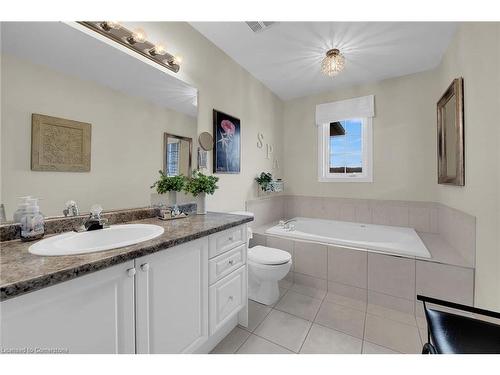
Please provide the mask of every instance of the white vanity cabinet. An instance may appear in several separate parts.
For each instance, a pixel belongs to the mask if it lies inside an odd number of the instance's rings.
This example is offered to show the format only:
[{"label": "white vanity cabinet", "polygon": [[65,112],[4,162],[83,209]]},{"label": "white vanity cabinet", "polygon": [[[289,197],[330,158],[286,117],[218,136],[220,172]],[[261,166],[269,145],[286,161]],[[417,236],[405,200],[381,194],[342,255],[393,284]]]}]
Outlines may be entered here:
[{"label": "white vanity cabinet", "polygon": [[169,249],[136,259],[135,263],[137,272],[135,280],[136,292],[136,329],[137,353],[188,353],[193,352],[208,339],[208,238],[204,237]]},{"label": "white vanity cabinet", "polygon": [[1,302],[0,307],[0,348],[37,350],[60,349],[64,352],[75,353],[207,353],[238,323],[247,325],[247,269],[246,224],[236,227],[172,247],[117,265]]},{"label": "white vanity cabinet", "polygon": [[45,352],[49,350],[65,353],[135,353],[134,310],[134,261],[129,261],[118,265],[27,294],[4,301],[0,305],[0,347],[4,350],[19,350],[29,353]]},{"label": "white vanity cabinet", "polygon": [[243,325],[247,324],[247,286],[247,233],[246,224],[211,235],[209,239],[209,281],[210,279],[209,297],[210,335],[214,335],[217,331],[222,329],[234,317],[239,314],[238,322]]}]

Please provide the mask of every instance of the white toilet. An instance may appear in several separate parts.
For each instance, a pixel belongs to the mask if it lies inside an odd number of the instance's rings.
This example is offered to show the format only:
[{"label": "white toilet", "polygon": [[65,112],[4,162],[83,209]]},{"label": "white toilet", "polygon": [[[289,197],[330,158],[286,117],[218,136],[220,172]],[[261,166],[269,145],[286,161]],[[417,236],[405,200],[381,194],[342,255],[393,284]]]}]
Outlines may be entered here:
[{"label": "white toilet", "polygon": [[[284,278],[290,270],[292,265],[291,255],[287,252],[279,249],[259,245],[248,249],[248,295],[251,300],[267,305],[273,305],[279,298],[279,293],[278,282]],[[254,216],[252,212],[239,211],[230,213],[242,215]],[[249,226],[247,243],[252,236],[252,232]]]}]

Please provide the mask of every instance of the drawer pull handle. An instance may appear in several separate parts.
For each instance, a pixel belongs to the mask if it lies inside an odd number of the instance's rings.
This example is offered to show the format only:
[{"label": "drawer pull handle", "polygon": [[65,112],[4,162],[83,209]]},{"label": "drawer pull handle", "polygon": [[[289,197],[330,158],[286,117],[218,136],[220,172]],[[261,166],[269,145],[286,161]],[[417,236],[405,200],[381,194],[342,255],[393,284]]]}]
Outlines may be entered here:
[{"label": "drawer pull handle", "polygon": [[136,269],[134,268],[129,268],[131,269],[127,269],[127,274],[129,277],[133,277],[136,273]]},{"label": "drawer pull handle", "polygon": [[233,296],[229,296],[228,300],[231,301],[233,301],[234,297]]},{"label": "drawer pull handle", "polygon": [[229,241],[233,241],[233,237],[231,235],[228,239]]},{"label": "drawer pull handle", "polygon": [[149,269],[149,264],[147,263],[143,264],[140,267],[143,272],[147,272]]},{"label": "drawer pull handle", "polygon": [[233,265],[234,264],[234,260],[230,260],[228,261],[229,265]]}]

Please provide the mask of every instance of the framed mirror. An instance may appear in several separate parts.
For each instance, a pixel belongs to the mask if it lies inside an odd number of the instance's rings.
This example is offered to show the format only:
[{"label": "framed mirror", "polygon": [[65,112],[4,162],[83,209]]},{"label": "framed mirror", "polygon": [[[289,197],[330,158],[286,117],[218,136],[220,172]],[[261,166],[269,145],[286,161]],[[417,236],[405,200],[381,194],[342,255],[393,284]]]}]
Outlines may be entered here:
[{"label": "framed mirror", "polygon": [[167,176],[177,176],[179,175],[190,176],[191,172],[192,156],[192,138],[179,136],[167,133],[164,133],[164,171]]},{"label": "framed mirror", "polygon": [[463,83],[463,77],[454,79],[437,104],[438,161],[438,183],[451,185],[464,186],[465,182],[464,125],[464,106]]},{"label": "framed mirror", "polygon": [[[151,185],[158,177],[158,171],[164,169],[164,133],[176,134],[188,140],[180,140],[179,171],[188,175],[190,166],[190,139],[197,139],[197,102],[198,90],[172,73],[167,74],[160,65],[146,63],[133,52],[75,22],[0,22],[1,31],[2,117],[0,128],[2,134],[1,145],[3,155],[1,172],[2,192],[0,203],[0,218],[4,209],[6,221],[12,221],[21,197],[29,195],[40,199],[40,211],[48,218],[62,217],[66,202],[75,200],[81,215],[85,215],[93,204],[99,204],[106,211],[148,207],[163,202]],[[51,168],[34,168],[32,150],[41,150],[40,145],[46,150],[53,150],[38,156],[35,162]],[[41,125],[33,128],[33,114],[44,115]],[[91,164],[87,160],[87,153],[77,151],[86,149],[90,155]],[[62,164],[68,164],[71,168],[58,168]],[[90,125],[91,131],[84,130]]]}]

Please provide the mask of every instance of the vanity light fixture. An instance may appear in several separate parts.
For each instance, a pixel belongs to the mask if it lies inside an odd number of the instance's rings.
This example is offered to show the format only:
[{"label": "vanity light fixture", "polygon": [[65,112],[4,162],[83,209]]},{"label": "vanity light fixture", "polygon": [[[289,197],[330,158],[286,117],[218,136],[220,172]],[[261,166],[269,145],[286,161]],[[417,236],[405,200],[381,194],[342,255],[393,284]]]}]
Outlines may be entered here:
[{"label": "vanity light fixture", "polygon": [[175,56],[167,52],[165,46],[159,42],[155,44],[148,41],[146,32],[142,29],[138,28],[133,30],[129,30],[116,21],[79,21],[78,23],[124,46],[149,59],[174,72],[178,72],[182,61],[181,56]]},{"label": "vanity light fixture", "polygon": [[335,48],[327,51],[325,56],[322,61],[321,68],[322,72],[326,75],[332,77],[338,74],[344,69],[345,65],[345,59],[344,55],[340,53],[339,49]]}]

